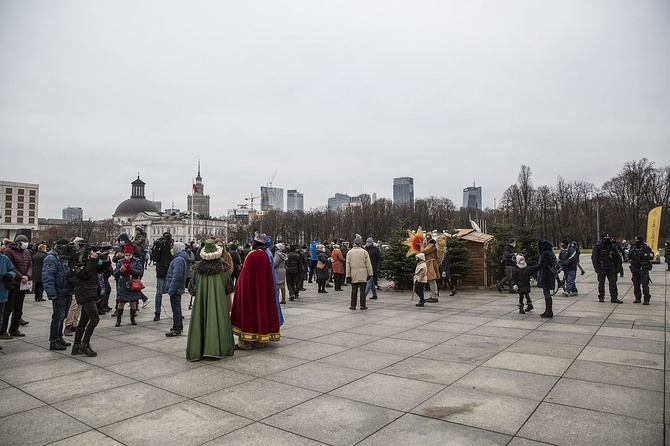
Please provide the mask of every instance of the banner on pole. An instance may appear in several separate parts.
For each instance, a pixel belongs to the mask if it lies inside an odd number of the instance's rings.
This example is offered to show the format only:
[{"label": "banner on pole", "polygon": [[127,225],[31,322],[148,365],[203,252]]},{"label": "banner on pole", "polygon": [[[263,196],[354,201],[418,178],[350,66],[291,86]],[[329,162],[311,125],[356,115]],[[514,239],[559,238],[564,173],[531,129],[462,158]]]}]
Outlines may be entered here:
[{"label": "banner on pole", "polygon": [[657,206],[650,211],[648,215],[647,234],[647,243],[650,248],[655,257],[658,250],[659,235],[660,229],[660,223],[662,211],[662,206]]}]

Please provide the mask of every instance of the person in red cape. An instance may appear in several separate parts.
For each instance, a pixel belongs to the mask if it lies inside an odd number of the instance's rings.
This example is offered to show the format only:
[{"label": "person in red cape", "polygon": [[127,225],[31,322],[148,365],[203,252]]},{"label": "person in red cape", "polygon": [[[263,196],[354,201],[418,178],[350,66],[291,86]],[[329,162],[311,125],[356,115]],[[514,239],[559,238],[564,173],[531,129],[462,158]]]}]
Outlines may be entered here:
[{"label": "person in red cape", "polygon": [[280,328],[277,308],[272,266],[265,251],[266,234],[257,234],[254,238],[251,252],[247,255],[235,287],[234,297],[231,314],[231,321],[233,333],[238,336],[238,348],[246,350],[256,347],[264,347],[267,342],[280,340]]}]

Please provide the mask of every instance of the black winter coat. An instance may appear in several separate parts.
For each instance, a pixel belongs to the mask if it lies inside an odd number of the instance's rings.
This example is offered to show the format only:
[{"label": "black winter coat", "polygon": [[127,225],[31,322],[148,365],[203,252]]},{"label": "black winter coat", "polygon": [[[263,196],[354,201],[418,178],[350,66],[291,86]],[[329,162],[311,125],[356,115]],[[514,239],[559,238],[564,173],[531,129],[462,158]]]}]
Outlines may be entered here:
[{"label": "black winter coat", "polygon": [[71,279],[74,286],[74,292],[77,304],[81,305],[86,302],[99,300],[97,273],[103,273],[110,265],[110,261],[104,262],[98,266],[98,259],[88,259],[84,265],[78,265],[70,268]]},{"label": "black winter coat", "polygon": [[514,269],[512,273],[512,286],[516,285],[518,288],[517,293],[530,293],[531,289],[530,281],[533,274],[539,270],[539,265],[529,266],[524,267],[526,268],[519,268],[517,264]]},{"label": "black winter coat", "polygon": [[557,264],[556,256],[553,252],[553,246],[548,240],[538,240],[538,249],[540,254],[539,263],[538,283],[537,284],[539,288],[553,289],[556,280],[555,273],[551,271],[550,267]]}]

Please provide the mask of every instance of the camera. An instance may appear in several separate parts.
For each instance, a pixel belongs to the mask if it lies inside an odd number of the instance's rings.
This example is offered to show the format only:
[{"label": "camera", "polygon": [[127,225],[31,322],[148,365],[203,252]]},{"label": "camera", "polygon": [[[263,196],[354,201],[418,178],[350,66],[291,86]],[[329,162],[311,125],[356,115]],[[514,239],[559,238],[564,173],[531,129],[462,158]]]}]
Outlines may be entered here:
[{"label": "camera", "polygon": [[98,253],[99,257],[104,260],[108,255],[113,246],[109,245],[105,245],[99,246],[90,244],[85,240],[79,237],[75,237],[72,241],[65,245],[60,246],[60,257],[68,260],[73,263],[83,264],[92,252]]}]

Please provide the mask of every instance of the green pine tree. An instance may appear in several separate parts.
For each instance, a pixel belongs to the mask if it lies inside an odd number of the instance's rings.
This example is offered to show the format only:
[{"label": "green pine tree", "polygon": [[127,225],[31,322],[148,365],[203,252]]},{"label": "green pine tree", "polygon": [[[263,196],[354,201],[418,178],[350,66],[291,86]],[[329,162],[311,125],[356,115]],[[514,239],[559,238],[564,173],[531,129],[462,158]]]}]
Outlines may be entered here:
[{"label": "green pine tree", "polygon": [[407,239],[407,234],[406,230],[394,230],[389,240],[389,247],[383,251],[381,273],[384,278],[394,282],[396,291],[401,290],[411,290],[413,286],[413,277],[415,268],[416,260],[414,256],[407,257],[406,254],[408,250],[407,246],[401,243]]},{"label": "green pine tree", "polygon": [[450,273],[453,279],[452,283],[456,284],[458,280],[463,280],[474,267],[473,261],[469,260],[469,252],[466,241],[453,236],[458,231],[454,230],[450,232],[452,236],[447,238],[447,248],[449,252],[449,265]]}]

